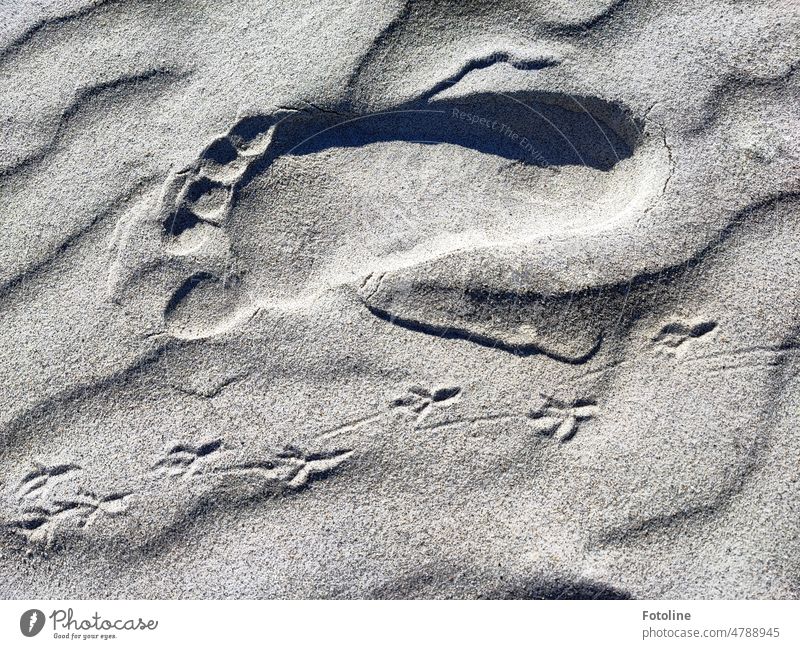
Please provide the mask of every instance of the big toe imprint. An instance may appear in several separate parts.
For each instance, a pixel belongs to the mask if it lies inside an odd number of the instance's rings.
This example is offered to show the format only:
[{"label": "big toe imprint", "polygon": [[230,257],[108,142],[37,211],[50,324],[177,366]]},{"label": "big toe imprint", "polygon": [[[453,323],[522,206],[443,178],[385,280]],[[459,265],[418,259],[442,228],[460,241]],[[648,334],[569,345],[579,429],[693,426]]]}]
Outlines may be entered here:
[{"label": "big toe imprint", "polygon": [[243,280],[246,270],[239,267],[231,249],[230,237],[225,228],[236,188],[246,177],[254,161],[260,159],[269,144],[274,124],[282,115],[276,114],[270,119],[260,116],[241,119],[226,133],[216,138],[203,149],[191,167],[170,175],[159,195],[152,196],[134,209],[125,222],[119,224],[112,247],[116,248],[116,259],[110,270],[108,288],[112,301],[129,306],[129,312],[144,320],[146,329],[153,333],[165,331],[176,337],[194,339],[223,333],[254,313],[256,307],[244,288]]}]

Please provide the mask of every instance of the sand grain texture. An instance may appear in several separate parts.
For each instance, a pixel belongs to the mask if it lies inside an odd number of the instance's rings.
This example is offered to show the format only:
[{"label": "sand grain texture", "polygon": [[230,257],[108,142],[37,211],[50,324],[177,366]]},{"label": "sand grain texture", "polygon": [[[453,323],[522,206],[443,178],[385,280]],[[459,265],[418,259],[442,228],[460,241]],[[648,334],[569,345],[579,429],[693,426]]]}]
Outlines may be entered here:
[{"label": "sand grain texture", "polygon": [[0,596],[6,598],[796,598],[800,593],[800,484],[799,387],[800,8],[796,2],[602,0],[380,1],[39,1],[0,4]]}]

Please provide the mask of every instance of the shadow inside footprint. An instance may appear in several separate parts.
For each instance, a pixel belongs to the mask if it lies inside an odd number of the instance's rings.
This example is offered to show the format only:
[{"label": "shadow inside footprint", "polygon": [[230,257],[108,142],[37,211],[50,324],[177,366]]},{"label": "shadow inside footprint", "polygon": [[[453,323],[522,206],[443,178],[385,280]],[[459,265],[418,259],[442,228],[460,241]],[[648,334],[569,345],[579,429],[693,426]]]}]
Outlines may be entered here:
[{"label": "shadow inside footprint", "polygon": [[539,167],[582,166],[606,172],[618,163],[632,155],[635,142],[621,134],[639,130],[621,106],[591,98],[584,98],[581,104],[569,105],[565,97],[556,94],[521,92],[511,93],[476,94],[457,100],[440,100],[418,105],[411,105],[392,112],[356,117],[347,120],[333,119],[327,113],[320,116],[317,127],[307,128],[307,132],[316,133],[291,150],[292,155],[302,156],[333,148],[360,147],[378,143],[403,142],[437,145],[448,144]]}]

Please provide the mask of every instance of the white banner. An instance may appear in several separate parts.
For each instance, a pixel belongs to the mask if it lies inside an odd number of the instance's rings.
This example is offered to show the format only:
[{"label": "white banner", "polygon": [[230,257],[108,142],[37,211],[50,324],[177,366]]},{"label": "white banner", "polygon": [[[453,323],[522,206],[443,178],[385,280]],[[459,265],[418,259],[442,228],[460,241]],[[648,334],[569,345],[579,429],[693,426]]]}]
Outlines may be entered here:
[{"label": "white banner", "polygon": [[149,648],[187,646],[188,642],[229,646],[354,648],[392,646],[427,647],[534,647],[551,646],[628,647],[637,646],[800,647],[800,604],[795,601],[705,601],[683,602],[655,601],[392,601],[133,601],[0,601],[0,647],[88,647],[97,646]]}]

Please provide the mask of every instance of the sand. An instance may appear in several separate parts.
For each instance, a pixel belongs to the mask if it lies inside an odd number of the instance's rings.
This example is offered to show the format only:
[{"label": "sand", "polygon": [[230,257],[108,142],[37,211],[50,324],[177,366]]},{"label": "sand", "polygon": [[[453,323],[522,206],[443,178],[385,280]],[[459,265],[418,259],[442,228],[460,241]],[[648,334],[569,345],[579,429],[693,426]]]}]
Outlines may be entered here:
[{"label": "sand", "polygon": [[797,218],[800,193],[800,9],[795,1],[510,0],[453,2],[41,0],[0,6],[0,598],[795,598],[800,596],[800,338],[800,248]]}]

